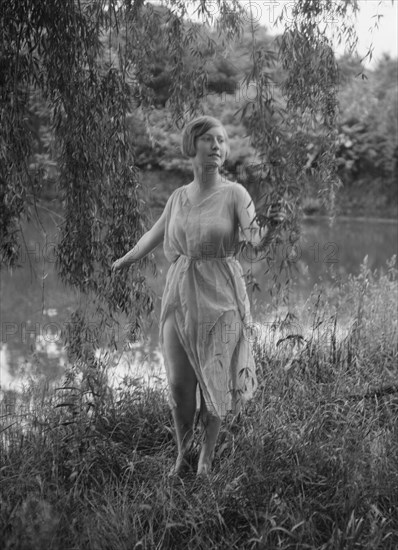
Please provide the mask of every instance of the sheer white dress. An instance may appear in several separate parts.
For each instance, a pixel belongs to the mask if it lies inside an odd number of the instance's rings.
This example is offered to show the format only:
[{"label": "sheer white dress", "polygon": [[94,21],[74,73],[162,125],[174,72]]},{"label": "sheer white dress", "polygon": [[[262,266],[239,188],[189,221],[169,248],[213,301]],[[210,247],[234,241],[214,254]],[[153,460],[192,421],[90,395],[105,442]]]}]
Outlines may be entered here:
[{"label": "sheer white dress", "polygon": [[162,299],[160,322],[160,342],[163,348],[163,326],[168,315],[174,315],[176,329],[181,343],[196,374],[201,393],[208,410],[222,419],[229,411],[238,412],[242,404],[253,396],[257,386],[254,362],[248,328],[251,322],[250,307],[241,265],[235,256],[239,241],[239,226],[236,208],[238,188],[241,184],[228,182],[215,189],[213,193],[197,204],[191,204],[187,192],[187,186],[180,187],[173,192],[166,205],[166,225],[164,241],[164,251],[167,259],[171,262]]}]

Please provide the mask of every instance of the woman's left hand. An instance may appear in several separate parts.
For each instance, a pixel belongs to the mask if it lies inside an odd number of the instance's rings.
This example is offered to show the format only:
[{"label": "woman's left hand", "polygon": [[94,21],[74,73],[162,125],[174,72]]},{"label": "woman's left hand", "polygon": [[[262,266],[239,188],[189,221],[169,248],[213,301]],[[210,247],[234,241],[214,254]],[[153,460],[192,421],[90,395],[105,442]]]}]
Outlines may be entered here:
[{"label": "woman's left hand", "polygon": [[267,217],[273,226],[281,223],[285,221],[287,219],[287,215],[286,210],[282,207],[280,203],[277,203],[270,206],[267,212]]}]

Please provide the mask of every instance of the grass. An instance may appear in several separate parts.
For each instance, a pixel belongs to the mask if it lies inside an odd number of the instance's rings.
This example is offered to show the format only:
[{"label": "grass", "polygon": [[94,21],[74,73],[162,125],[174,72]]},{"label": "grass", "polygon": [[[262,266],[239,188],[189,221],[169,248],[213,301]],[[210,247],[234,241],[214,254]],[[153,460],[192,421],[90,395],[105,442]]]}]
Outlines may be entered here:
[{"label": "grass", "polygon": [[41,382],[30,381],[14,405],[6,407],[11,395],[3,394],[0,484],[1,490],[0,538],[4,549],[108,550],[113,549],[316,549],[325,550],[344,549],[391,550],[398,547],[398,480],[397,271],[392,261],[386,273],[375,275],[364,264],[360,276],[350,279],[327,298],[317,292],[300,320],[303,334],[289,333],[289,320],[268,335],[268,340],[253,343],[261,387],[243,415],[226,419],[216,450],[212,482],[199,482],[194,476],[177,485],[167,478],[176,453],[171,416],[165,391],[128,383],[113,391],[107,383],[106,361],[93,360],[72,366],[62,389],[49,389]]}]

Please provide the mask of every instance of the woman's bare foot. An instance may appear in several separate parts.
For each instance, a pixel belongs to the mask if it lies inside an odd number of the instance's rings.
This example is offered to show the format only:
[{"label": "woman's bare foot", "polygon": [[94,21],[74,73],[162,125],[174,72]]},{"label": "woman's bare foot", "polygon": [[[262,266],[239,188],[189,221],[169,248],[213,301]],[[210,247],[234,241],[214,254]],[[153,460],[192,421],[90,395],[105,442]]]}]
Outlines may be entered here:
[{"label": "woman's bare foot", "polygon": [[175,465],[174,465],[169,474],[170,477],[174,477],[176,476],[180,477],[188,473],[192,468],[190,459],[189,455],[185,455],[179,454],[177,457]]},{"label": "woman's bare foot", "polygon": [[220,418],[208,413],[205,418],[204,425],[204,438],[199,458],[197,473],[198,476],[209,476],[211,469],[214,453],[216,443],[220,429],[221,423]]},{"label": "woman's bare foot", "polygon": [[211,464],[208,462],[198,463],[197,476],[200,477],[208,477],[211,471]]}]

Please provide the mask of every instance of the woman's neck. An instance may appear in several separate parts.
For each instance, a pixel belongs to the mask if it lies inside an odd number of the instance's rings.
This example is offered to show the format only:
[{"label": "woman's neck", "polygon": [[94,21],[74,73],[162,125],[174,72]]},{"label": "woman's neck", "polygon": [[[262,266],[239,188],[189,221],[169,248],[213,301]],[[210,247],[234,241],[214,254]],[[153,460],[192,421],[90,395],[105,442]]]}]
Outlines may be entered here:
[{"label": "woman's neck", "polygon": [[221,182],[221,176],[217,167],[210,166],[199,166],[201,167],[193,166],[194,177],[193,184],[197,189],[204,191],[219,185]]}]

